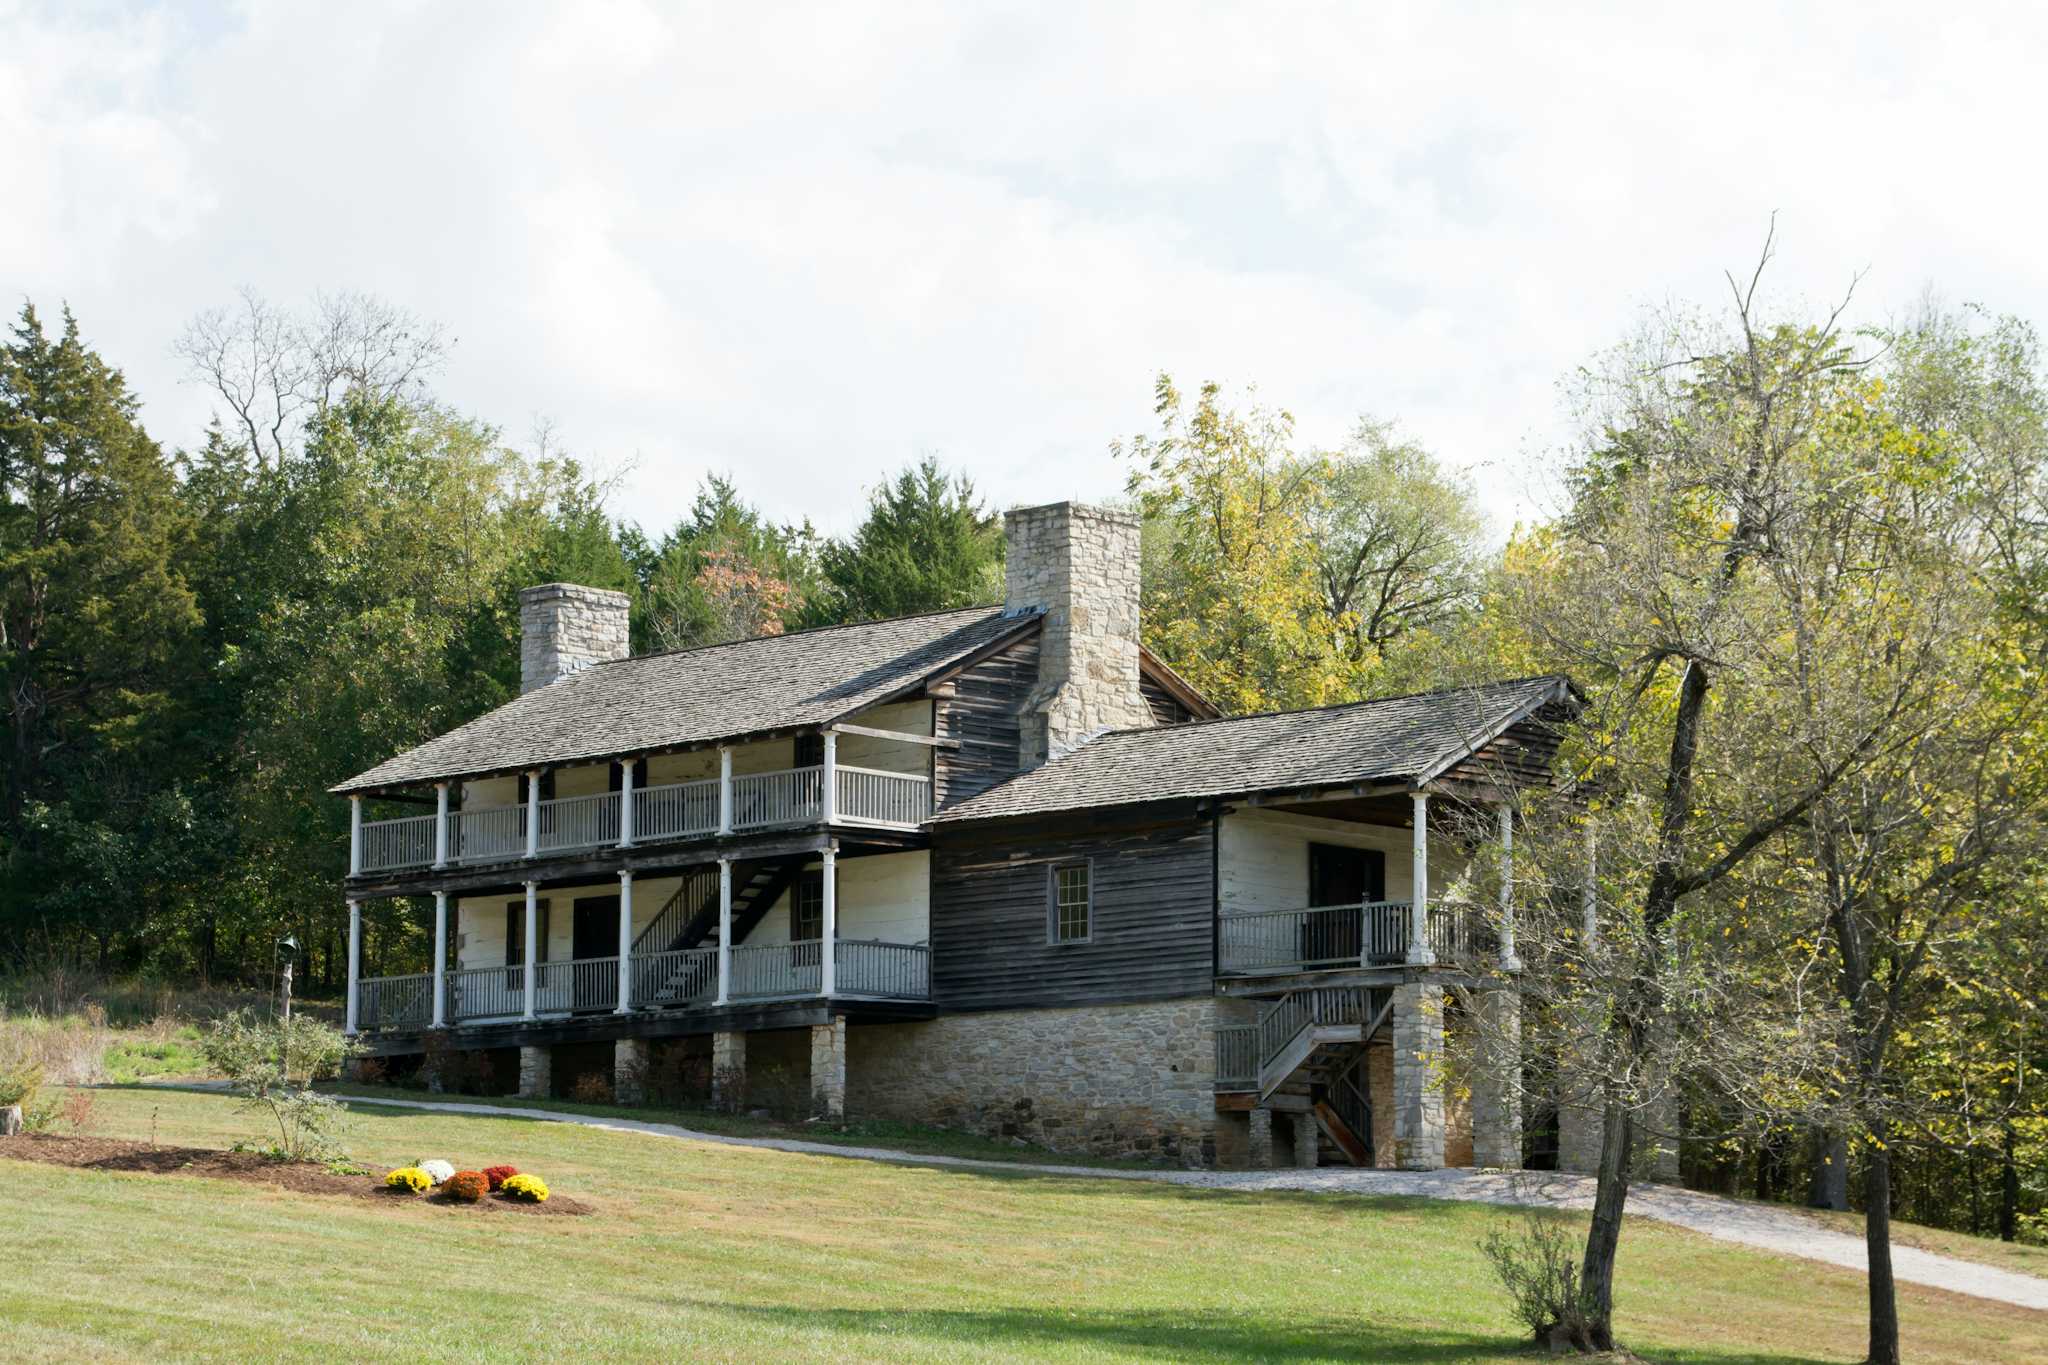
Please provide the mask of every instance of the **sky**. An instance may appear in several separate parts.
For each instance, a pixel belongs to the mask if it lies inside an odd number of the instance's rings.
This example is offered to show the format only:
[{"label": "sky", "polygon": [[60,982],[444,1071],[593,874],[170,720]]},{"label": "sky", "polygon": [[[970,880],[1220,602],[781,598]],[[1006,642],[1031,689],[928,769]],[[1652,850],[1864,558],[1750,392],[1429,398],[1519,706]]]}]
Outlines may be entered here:
[{"label": "sky", "polygon": [[1469,472],[1498,533],[1544,507],[1546,459],[1567,437],[1559,384],[1659,305],[1724,306],[1727,270],[1749,270],[1776,214],[1773,298],[1787,312],[1830,305],[1862,270],[1853,321],[1879,321],[1926,294],[2048,319],[2048,180],[2038,173],[2048,9],[1990,5],[922,4],[649,4],[47,5],[0,2],[0,297],[75,309],[89,341],[127,373],[158,441],[194,444],[214,407],[170,349],[189,318],[247,288],[294,306],[325,289],[371,292],[443,324],[456,340],[436,392],[520,442],[543,420],[564,447],[618,480],[613,509],[659,534],[709,472],[727,473],[770,514],[845,533],[878,480],[926,453],[970,475],[991,506],[1115,495],[1127,475],[1109,444],[1150,427],[1154,376],[1219,383],[1294,414],[1304,445],[1333,446],[1367,413]]}]

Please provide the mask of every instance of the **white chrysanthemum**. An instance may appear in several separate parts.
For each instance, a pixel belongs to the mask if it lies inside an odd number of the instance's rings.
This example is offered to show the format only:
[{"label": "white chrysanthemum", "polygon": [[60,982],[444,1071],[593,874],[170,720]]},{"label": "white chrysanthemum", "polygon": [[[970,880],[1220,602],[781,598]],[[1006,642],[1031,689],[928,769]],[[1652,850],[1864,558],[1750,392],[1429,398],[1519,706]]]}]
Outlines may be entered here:
[{"label": "white chrysanthemum", "polygon": [[435,1159],[419,1163],[419,1168],[428,1174],[436,1186],[443,1184],[454,1175],[455,1169],[452,1164],[444,1160]]}]

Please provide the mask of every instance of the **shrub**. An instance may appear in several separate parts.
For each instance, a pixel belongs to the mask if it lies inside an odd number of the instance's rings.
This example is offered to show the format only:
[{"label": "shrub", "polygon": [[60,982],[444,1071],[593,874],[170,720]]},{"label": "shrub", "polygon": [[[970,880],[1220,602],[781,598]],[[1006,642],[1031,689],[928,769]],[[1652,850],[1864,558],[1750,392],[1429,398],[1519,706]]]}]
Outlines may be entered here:
[{"label": "shrub", "polygon": [[516,1167],[509,1165],[495,1165],[484,1168],[482,1173],[487,1179],[490,1190],[495,1192],[501,1188],[505,1181],[519,1174]]},{"label": "shrub", "polygon": [[477,1203],[489,1189],[489,1182],[481,1171],[460,1171],[453,1174],[442,1186],[443,1193],[452,1200],[467,1203]]},{"label": "shrub", "polygon": [[1585,1291],[1579,1280],[1579,1260],[1563,1222],[1533,1212],[1523,1216],[1519,1232],[1497,1225],[1482,1238],[1481,1248],[1512,1299],[1514,1314],[1531,1329],[1535,1343],[1552,1351],[1593,1351]]},{"label": "shrub", "polygon": [[27,1104],[42,1085],[43,1072],[40,1064],[32,1064],[0,1073],[0,1108]]},{"label": "shrub", "polygon": [[61,1103],[61,1115],[75,1133],[83,1133],[92,1125],[96,1104],[94,1093],[86,1090],[72,1090]]},{"label": "shrub", "polygon": [[304,1015],[295,1016],[288,1024],[260,1019],[246,1011],[236,1011],[216,1021],[202,1044],[209,1066],[226,1078],[246,1109],[268,1111],[280,1132],[279,1154],[290,1160],[318,1159],[334,1154],[338,1128],[347,1110],[339,1101],[312,1091],[312,1079],[333,1074],[355,1050],[354,1043],[328,1024]]},{"label": "shrub", "polygon": [[614,1094],[612,1084],[602,1076],[595,1074],[585,1074],[577,1079],[572,1087],[570,1099],[579,1103],[597,1105],[611,1104]]},{"label": "shrub", "polygon": [[549,1188],[539,1176],[528,1174],[516,1174],[505,1180],[502,1186],[502,1192],[509,1197],[522,1201],[537,1203],[546,1201],[549,1196]]},{"label": "shrub", "polygon": [[452,1164],[444,1160],[435,1159],[415,1163],[417,1167],[427,1173],[436,1185],[443,1184],[455,1174],[455,1169]]},{"label": "shrub", "polygon": [[422,1194],[431,1189],[434,1182],[427,1172],[415,1166],[396,1168],[388,1173],[384,1181],[386,1187],[394,1189],[402,1189],[414,1194]]}]

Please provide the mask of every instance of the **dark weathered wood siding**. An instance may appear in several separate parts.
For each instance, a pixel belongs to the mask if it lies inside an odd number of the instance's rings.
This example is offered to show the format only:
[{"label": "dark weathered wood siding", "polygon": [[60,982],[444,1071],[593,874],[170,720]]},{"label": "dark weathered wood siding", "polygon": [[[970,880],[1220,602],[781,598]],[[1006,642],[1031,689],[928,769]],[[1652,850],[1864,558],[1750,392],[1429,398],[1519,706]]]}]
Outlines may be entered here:
[{"label": "dark weathered wood siding", "polygon": [[1570,720],[1570,711],[1562,705],[1551,705],[1507,728],[1502,734],[1443,772],[1443,778],[1504,786],[1548,786],[1553,780],[1553,761],[1565,728]]},{"label": "dark weathered wood siding", "polygon": [[934,723],[936,736],[960,741],[958,749],[937,749],[934,760],[935,803],[942,807],[972,796],[1017,772],[1020,761],[1020,713],[1027,696],[1038,681],[1039,645],[1036,634],[978,662],[936,689]]},{"label": "dark weathered wood siding", "polygon": [[[1211,994],[1213,987],[1214,864],[1212,822],[1190,801],[1124,812],[1094,811],[1068,817],[939,827],[934,836],[931,911],[932,966],[935,1002],[942,1011],[1057,1006],[1152,1000]],[[1048,943],[1048,870],[1053,864],[1084,858],[1092,861],[1093,899],[1092,932],[1087,943]]]},{"label": "dark weathered wood siding", "polygon": [[1184,723],[1195,718],[1179,698],[1148,674],[1141,675],[1140,691],[1152,714],[1155,724],[1164,726]]}]

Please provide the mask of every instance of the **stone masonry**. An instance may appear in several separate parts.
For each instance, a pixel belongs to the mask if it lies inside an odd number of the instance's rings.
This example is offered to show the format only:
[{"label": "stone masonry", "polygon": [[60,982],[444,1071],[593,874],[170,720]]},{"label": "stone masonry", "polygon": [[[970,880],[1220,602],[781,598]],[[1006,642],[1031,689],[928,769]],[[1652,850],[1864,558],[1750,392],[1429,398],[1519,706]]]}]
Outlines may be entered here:
[{"label": "stone masonry", "polygon": [[528,692],[590,665],[629,657],[629,600],[624,593],[564,583],[552,583],[523,589],[519,594],[522,638],[521,661],[521,692]]},{"label": "stone masonry", "polygon": [[1471,1081],[1472,1164],[1482,1168],[1518,1169],[1522,1166],[1523,1118],[1520,1080],[1521,1001],[1512,989],[1487,989],[1475,993],[1471,1015],[1475,1038],[1476,1063]]},{"label": "stone masonry", "polygon": [[1273,1137],[1273,1111],[1268,1107],[1261,1105],[1250,1110],[1248,1116],[1249,1131],[1248,1154],[1250,1168],[1255,1170],[1275,1168],[1275,1153]]},{"label": "stone masonry", "polygon": [[1104,729],[1148,726],[1154,721],[1140,690],[1139,602],[1140,522],[1131,515],[1073,502],[1012,510],[1006,514],[1006,611],[1016,612],[1037,608],[1045,612],[1040,648],[1040,680],[1024,703],[1024,760],[1032,767],[1067,751]]},{"label": "stone masonry", "polygon": [[615,1102],[621,1105],[638,1105],[645,1102],[647,1077],[649,1069],[649,1044],[647,1040],[634,1038],[620,1038],[614,1043],[614,1075],[613,1090]]},{"label": "stone masonry", "polygon": [[737,1031],[715,1032],[712,1037],[711,1092],[712,1107],[716,1112],[736,1113],[745,1107],[747,1074],[746,1033]]},{"label": "stone masonry", "polygon": [[1396,1163],[1401,1169],[1425,1170],[1442,1168],[1445,1154],[1444,1058],[1443,1053],[1444,990],[1441,986],[1412,982],[1395,987],[1393,1003],[1393,1055],[1394,1143]]},{"label": "stone masonry", "polygon": [[1368,1045],[1366,1068],[1371,1111],[1374,1163],[1377,1168],[1392,1169],[1395,1165],[1393,1088],[1394,1084],[1393,1048],[1388,1042]]},{"label": "stone masonry", "polygon": [[854,1114],[955,1128],[994,1138],[1018,1138],[1065,1153],[1156,1158],[1191,1167],[1216,1164],[1219,1123],[1214,1096],[1214,1031],[1224,1002],[1205,997],[1151,1003],[958,1014],[918,1023],[866,1026],[853,1030],[848,1054],[849,1102]]},{"label": "stone masonry", "polygon": [[1294,1165],[1299,1168],[1314,1169],[1320,1164],[1320,1132],[1314,1114],[1298,1111],[1292,1117],[1292,1135],[1294,1151]]},{"label": "stone masonry", "polygon": [[520,1050],[518,1096],[524,1098],[548,1098],[552,1092],[551,1050],[544,1046],[522,1046]]},{"label": "stone masonry", "polygon": [[839,1121],[844,1119],[846,1111],[847,1067],[847,1022],[844,1015],[835,1015],[830,1023],[812,1026],[810,1072],[812,1117]]}]

